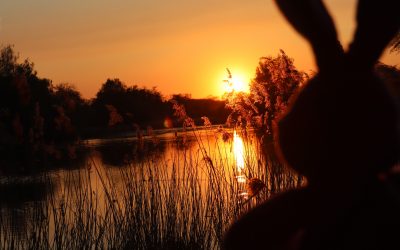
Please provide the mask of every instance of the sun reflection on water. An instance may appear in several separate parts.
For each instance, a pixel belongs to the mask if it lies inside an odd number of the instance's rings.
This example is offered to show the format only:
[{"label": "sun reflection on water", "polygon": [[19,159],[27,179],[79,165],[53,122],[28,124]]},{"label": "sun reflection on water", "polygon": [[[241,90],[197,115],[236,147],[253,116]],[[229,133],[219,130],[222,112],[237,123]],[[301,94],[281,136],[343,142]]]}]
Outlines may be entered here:
[{"label": "sun reflection on water", "polygon": [[245,175],[237,175],[236,178],[238,183],[245,183],[246,182],[246,178]]},{"label": "sun reflection on water", "polygon": [[243,140],[238,134],[237,134],[236,129],[233,134],[233,150],[236,167],[237,173],[235,177],[239,185],[239,191],[238,195],[246,200],[248,199],[248,193],[245,187],[247,182],[247,178],[245,174],[244,173],[245,166],[244,151],[245,150]]},{"label": "sun reflection on water", "polygon": [[236,166],[239,173],[241,173],[245,166],[244,157],[244,146],[242,138],[238,135],[236,131],[234,131],[233,140],[233,149],[235,160]]}]

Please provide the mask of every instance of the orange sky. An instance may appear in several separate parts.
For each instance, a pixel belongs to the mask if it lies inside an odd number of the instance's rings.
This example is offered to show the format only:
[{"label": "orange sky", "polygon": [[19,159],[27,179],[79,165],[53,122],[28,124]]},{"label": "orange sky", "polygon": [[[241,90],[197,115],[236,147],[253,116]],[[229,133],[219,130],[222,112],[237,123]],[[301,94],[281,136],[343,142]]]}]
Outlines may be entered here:
[{"label": "orange sky", "polygon": [[[220,96],[223,91],[223,80],[226,76],[226,67],[233,73],[249,79],[253,76],[260,56],[276,55],[281,48],[291,57],[295,58],[295,65],[300,69],[307,71],[315,69],[313,59],[309,45],[294,32],[278,11],[272,0],[217,0],[137,0],[133,1],[119,0],[72,0],[68,1],[38,0],[19,0],[0,3],[0,41],[3,45],[14,44],[22,59],[28,57],[33,61],[40,76],[52,79],[54,84],[67,82],[75,85],[85,98],[92,98],[106,78],[119,78],[128,85],[136,85],[150,87],[156,86],[165,95],[176,93],[190,93],[194,97]],[[325,1],[336,21],[340,38],[345,48],[351,40],[354,27],[354,18],[355,0],[332,0]],[[387,53],[382,58],[383,62],[393,65],[400,65],[400,54]]]}]

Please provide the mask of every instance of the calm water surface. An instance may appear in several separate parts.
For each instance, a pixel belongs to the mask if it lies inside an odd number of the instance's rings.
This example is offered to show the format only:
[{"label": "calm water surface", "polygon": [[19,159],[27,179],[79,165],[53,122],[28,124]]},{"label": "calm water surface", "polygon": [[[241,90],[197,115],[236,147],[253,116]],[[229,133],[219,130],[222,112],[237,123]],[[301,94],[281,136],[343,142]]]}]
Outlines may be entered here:
[{"label": "calm water surface", "polygon": [[[103,211],[102,207],[107,195],[104,191],[104,186],[112,186],[116,193],[114,197],[119,197],[119,192],[123,193],[123,173],[125,169],[130,168],[137,169],[141,174],[137,176],[144,183],[152,181],[154,177],[166,182],[172,178],[184,181],[188,175],[194,175],[202,189],[207,189],[207,181],[210,175],[210,165],[214,168],[222,168],[227,180],[236,180],[240,185],[246,182],[245,168],[250,166],[254,168],[261,164],[260,159],[255,152],[259,146],[253,136],[248,136],[245,141],[238,133],[230,131],[228,139],[216,130],[205,130],[194,133],[190,132],[170,132],[161,134],[154,137],[146,137],[142,140],[132,137],[120,139],[96,139],[84,141],[76,149],[76,159],[52,165],[50,170],[28,175],[0,176],[0,217],[2,226],[0,228],[2,235],[6,233],[26,235],[32,225],[26,223],[42,211],[37,207],[49,206],[53,204],[61,204],[65,201],[70,202],[65,206],[79,206],[73,203],[75,194],[81,193],[81,189],[87,189],[88,185],[99,201],[98,211]],[[247,197],[246,190],[239,190],[240,195]],[[155,165],[159,174],[150,173]]]}]

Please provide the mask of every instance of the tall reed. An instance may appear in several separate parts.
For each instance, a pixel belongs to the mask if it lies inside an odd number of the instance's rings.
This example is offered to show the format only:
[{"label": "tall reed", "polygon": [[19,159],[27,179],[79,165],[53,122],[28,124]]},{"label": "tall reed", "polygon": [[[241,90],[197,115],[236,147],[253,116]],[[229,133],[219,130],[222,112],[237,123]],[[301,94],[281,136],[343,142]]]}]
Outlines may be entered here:
[{"label": "tall reed", "polygon": [[[22,233],[18,234],[9,230],[8,214],[0,213],[0,249],[98,249],[216,249],[220,248],[224,233],[239,216],[250,208],[268,199],[270,195],[301,184],[302,180],[274,159],[266,157],[262,152],[262,147],[254,136],[246,130],[239,132],[244,141],[245,152],[243,156],[245,164],[242,173],[248,183],[238,182],[237,175],[238,170],[232,155],[232,145],[228,131],[222,132],[227,134],[228,143],[223,141],[220,133],[213,129],[199,131],[194,128],[190,131],[197,144],[197,149],[174,150],[168,157],[152,154],[147,157],[145,161],[131,161],[121,168],[106,168],[92,158],[88,163],[85,170],[66,171],[62,178],[58,192],[54,192],[44,201],[31,207],[31,211],[27,211],[26,226]],[[249,182],[254,178],[261,184],[255,193],[249,191]],[[45,181],[50,182],[49,177],[44,176]]]}]

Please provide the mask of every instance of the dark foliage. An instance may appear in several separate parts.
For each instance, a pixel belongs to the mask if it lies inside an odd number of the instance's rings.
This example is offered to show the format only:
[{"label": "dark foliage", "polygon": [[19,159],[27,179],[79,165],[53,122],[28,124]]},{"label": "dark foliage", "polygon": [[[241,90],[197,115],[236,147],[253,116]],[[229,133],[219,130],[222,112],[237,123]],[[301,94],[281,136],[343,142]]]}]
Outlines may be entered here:
[{"label": "dark foliage", "polygon": [[[34,69],[34,64],[27,59],[20,63],[18,54],[15,53],[13,47],[9,45],[1,48],[0,55],[0,151],[5,152],[18,148],[30,155],[37,155],[38,151],[53,151],[53,144],[73,144],[79,138],[114,136],[128,132],[140,133],[141,129],[152,128],[165,128],[165,120],[170,121],[173,116],[172,103],[164,97],[155,87],[151,89],[136,86],[128,86],[118,79],[109,79],[102,85],[95,98],[91,100],[85,100],[74,86],[67,83],[53,85],[51,80],[39,77]],[[172,99],[185,105],[192,117],[200,124],[201,116],[208,116],[213,123],[224,123],[227,116],[227,110],[224,106],[224,102],[212,99],[193,99],[187,96],[179,95],[174,95]],[[182,125],[175,121],[176,126]],[[168,129],[172,123],[168,122]]]},{"label": "dark foliage", "polygon": [[249,94],[232,92],[227,94],[228,107],[232,109],[232,113],[230,114],[229,121],[237,125],[252,126],[263,135],[271,136],[273,123],[280,114],[285,110],[288,105],[290,98],[305,81],[308,77],[305,73],[297,70],[293,63],[293,59],[289,58],[282,49],[277,57],[264,57],[260,58],[259,64],[256,70],[255,78],[251,81]]},{"label": "dark foliage", "polygon": [[203,125],[202,117],[207,116],[212,124],[221,124],[225,123],[228,116],[231,111],[225,107],[225,102],[220,100],[212,99],[193,99],[188,95],[173,95],[172,100],[184,106],[187,114],[189,117],[193,118],[196,125]]}]

